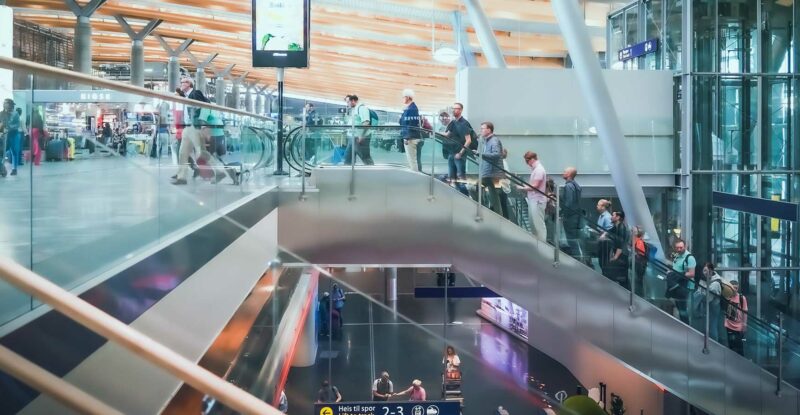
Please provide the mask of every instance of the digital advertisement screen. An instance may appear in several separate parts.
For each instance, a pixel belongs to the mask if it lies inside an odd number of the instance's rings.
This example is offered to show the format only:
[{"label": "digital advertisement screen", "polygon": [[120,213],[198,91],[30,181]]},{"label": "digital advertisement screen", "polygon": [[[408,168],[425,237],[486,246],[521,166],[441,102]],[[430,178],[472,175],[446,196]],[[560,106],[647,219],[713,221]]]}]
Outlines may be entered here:
[{"label": "digital advertisement screen", "polygon": [[499,326],[508,330],[522,338],[527,340],[528,336],[528,311],[514,303],[504,298],[483,298],[481,302],[481,307],[478,314],[493,322]]},{"label": "digital advertisement screen", "polygon": [[309,0],[252,0],[253,23],[252,32],[252,43],[253,67],[308,67],[308,61],[310,12]]}]

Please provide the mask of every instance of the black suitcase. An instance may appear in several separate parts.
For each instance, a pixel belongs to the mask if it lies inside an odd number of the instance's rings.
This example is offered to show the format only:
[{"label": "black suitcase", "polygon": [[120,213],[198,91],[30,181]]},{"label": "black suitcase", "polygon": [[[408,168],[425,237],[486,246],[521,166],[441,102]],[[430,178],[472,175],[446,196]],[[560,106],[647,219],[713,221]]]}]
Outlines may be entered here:
[{"label": "black suitcase", "polygon": [[47,144],[46,148],[45,161],[62,161],[64,156],[65,150],[65,144],[63,140],[57,139],[53,139]]}]

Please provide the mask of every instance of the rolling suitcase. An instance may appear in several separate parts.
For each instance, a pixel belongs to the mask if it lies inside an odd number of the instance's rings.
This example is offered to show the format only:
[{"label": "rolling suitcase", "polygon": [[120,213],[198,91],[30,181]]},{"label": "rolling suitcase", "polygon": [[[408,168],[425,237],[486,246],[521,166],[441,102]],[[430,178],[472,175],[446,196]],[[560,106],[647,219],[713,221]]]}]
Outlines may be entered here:
[{"label": "rolling suitcase", "polygon": [[45,161],[62,161],[64,157],[66,151],[66,147],[63,140],[58,139],[54,139],[47,143],[45,153]]}]

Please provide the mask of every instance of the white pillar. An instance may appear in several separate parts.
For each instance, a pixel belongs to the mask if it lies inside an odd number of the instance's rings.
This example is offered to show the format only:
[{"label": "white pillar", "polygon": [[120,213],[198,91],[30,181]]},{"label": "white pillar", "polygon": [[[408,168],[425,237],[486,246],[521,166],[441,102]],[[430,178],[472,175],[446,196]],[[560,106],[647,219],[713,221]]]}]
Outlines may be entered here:
[{"label": "white pillar", "polygon": [[480,0],[463,0],[480,43],[482,49],[486,57],[490,67],[495,68],[505,68],[506,65],[503,54],[498,44],[488,19],[479,1]]},{"label": "white pillar", "polygon": [[[316,307],[318,300],[317,295],[318,291],[316,288],[312,290],[310,307],[306,316],[302,332],[297,342],[293,359],[291,363],[292,367],[309,367],[315,365],[318,346],[316,320]],[[318,287],[319,274],[315,272],[310,275],[312,279],[311,286]],[[277,291],[272,293],[277,296]]]},{"label": "white pillar", "polygon": [[[13,57],[13,10],[9,7],[4,5],[0,7],[0,56],[9,58]],[[13,71],[0,68],[0,103],[4,99],[9,98],[13,98]]]},{"label": "white pillar", "polygon": [[396,267],[393,267],[384,269],[385,277],[385,296],[386,302],[392,302],[397,300],[397,283],[398,273]]},{"label": "white pillar", "polygon": [[578,82],[596,126],[599,138],[621,203],[632,224],[641,226],[651,238],[650,242],[657,246],[660,254],[664,253],[637,174],[615,109],[602,73],[600,63],[593,49],[583,16],[578,7],[577,0],[561,0],[551,2],[552,6],[568,48]]}]

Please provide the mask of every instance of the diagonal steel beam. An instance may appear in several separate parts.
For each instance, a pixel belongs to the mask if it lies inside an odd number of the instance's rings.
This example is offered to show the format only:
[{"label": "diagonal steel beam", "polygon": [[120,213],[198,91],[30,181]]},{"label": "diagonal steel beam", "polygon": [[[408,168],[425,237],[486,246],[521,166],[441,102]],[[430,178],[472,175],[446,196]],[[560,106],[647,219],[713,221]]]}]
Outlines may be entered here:
[{"label": "diagonal steel beam", "polygon": [[162,47],[167,53],[168,57],[178,58],[194,43],[195,39],[185,39],[180,45],[175,48],[171,47],[164,37],[157,34],[153,36],[158,40]]},{"label": "diagonal steel beam", "polygon": [[480,3],[479,0],[462,0],[466,7],[480,44],[490,66],[494,68],[505,68],[506,65],[503,53],[499,46],[487,16]]},{"label": "diagonal steel beam", "polygon": [[223,79],[227,77],[231,74],[231,72],[236,65],[237,64],[231,64],[226,67],[219,70],[213,67],[208,68],[211,69],[217,78],[223,78]]},{"label": "diagonal steel beam", "polygon": [[219,56],[219,53],[213,53],[207,56],[204,60],[200,61],[192,52],[187,50],[186,53],[193,65],[198,69],[213,68],[211,64],[213,60]]},{"label": "diagonal steel beam", "polygon": [[101,6],[107,2],[107,0],[93,0],[83,6],[79,4],[74,0],[63,0],[68,7],[76,16],[81,17],[89,17],[95,13]]},{"label": "diagonal steel beam", "polygon": [[125,18],[119,15],[114,15],[115,18],[122,28],[128,35],[132,40],[137,41],[142,41],[154,31],[159,25],[163,23],[163,19],[157,19],[149,21],[141,31],[135,31],[125,19]]}]

